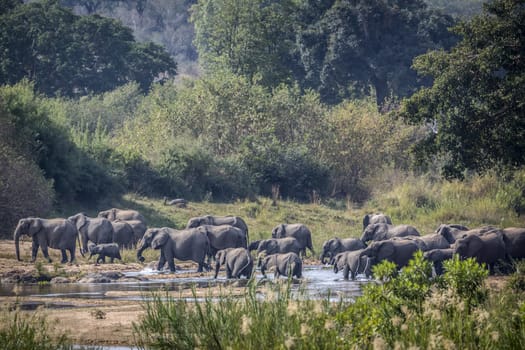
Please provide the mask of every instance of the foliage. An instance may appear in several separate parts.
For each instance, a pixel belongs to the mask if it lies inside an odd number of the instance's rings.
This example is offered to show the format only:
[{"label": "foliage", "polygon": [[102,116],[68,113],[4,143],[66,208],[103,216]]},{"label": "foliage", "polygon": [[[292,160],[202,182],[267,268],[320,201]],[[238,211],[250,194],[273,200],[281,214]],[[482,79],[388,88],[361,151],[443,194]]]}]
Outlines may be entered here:
[{"label": "foliage", "polygon": [[[222,290],[219,298],[215,299],[210,295],[200,302],[194,292],[194,300],[176,299],[171,296],[158,294],[153,296],[153,300],[144,304],[145,314],[139,322],[134,324],[135,333],[141,335],[137,341],[141,347],[151,347],[159,349],[192,348],[276,349],[282,347],[312,349],[342,347],[344,339],[339,336],[333,316],[340,308],[342,304],[332,304],[327,301],[310,300],[305,294],[299,301],[292,297],[290,282],[284,285],[278,283],[259,290],[252,279],[243,295],[239,297],[226,290]],[[262,301],[259,292],[263,297]]]},{"label": "foliage", "polygon": [[72,8],[75,13],[82,15],[92,15],[97,14],[103,16],[117,19],[133,30],[134,37],[140,42],[154,42],[164,47],[177,63],[178,71],[182,74],[187,73],[191,75],[196,75],[195,67],[197,58],[197,54],[192,42],[194,35],[193,25],[189,23],[189,9],[195,0],[158,0],[154,1],[132,0],[60,0],[60,3],[64,6]]},{"label": "foliage", "polygon": [[445,283],[451,287],[460,298],[466,300],[468,306],[475,305],[483,301],[486,296],[486,291],[482,290],[483,282],[488,275],[488,271],[484,266],[480,266],[473,257],[462,262],[457,254],[453,259],[442,262],[446,272],[444,276]]},{"label": "foliage", "polygon": [[4,349],[27,349],[44,350],[67,349],[71,349],[70,342],[65,334],[60,334],[56,336],[51,335],[54,328],[52,324],[46,318],[38,312],[28,314],[24,313],[19,310],[6,310],[4,309],[0,311],[0,343]]},{"label": "foliage", "polygon": [[513,292],[487,294],[482,283],[486,277],[486,270],[471,260],[462,261],[456,258],[450,262],[443,278],[431,279],[430,264],[422,258],[422,253],[418,253],[406,268],[397,273],[391,263],[384,262],[374,268],[374,275],[382,279],[383,284],[369,284],[364,288],[363,295],[336,317],[338,322],[342,327],[342,335],[348,343],[350,348],[356,347],[365,349],[378,348],[406,348],[415,347],[433,349],[449,348],[455,346],[472,349],[479,348],[514,348],[523,344],[525,337],[524,310],[520,301],[521,297]]},{"label": "foliage", "polygon": [[[18,145],[16,148],[20,154],[25,155],[30,162],[34,162],[41,169],[46,179],[52,179],[54,189],[61,200],[75,200],[82,202],[96,201],[100,198],[113,192],[111,179],[98,163],[76,147],[72,141],[65,125],[57,122],[52,118],[47,99],[34,93],[32,84],[25,81],[14,86],[5,86],[0,88],[0,98],[6,113],[2,116],[8,118],[5,125],[11,125],[12,134],[7,135],[6,142],[11,145]],[[42,188],[42,181],[37,181],[39,190],[37,196],[50,193]],[[11,170],[16,171],[16,167]]]},{"label": "foliage", "polygon": [[412,122],[434,126],[425,139],[416,150],[422,164],[437,157],[442,160],[441,168],[443,175],[449,178],[463,178],[465,169],[484,172],[497,166],[507,167],[516,167],[524,164],[524,127],[523,120],[525,100],[522,87],[525,79],[525,68],[523,60],[519,59],[524,53],[524,38],[525,8],[522,0],[496,0],[485,6],[483,14],[455,27],[455,31],[463,38],[450,52],[442,51],[434,51],[418,57],[414,62],[414,66],[420,74],[432,77],[434,81],[432,87],[424,88],[403,102],[399,115]]},{"label": "foliage", "polygon": [[433,9],[440,10],[454,17],[464,18],[467,19],[472,17],[482,12],[482,5],[488,1],[484,0],[425,0],[425,2],[429,8]]},{"label": "foliage", "polygon": [[225,68],[236,74],[246,76],[250,81],[256,77],[263,86],[276,86],[293,78],[299,73],[298,63],[294,55],[295,36],[294,32],[295,18],[297,10],[295,2],[290,0],[282,1],[269,1],[253,0],[240,2],[233,0],[202,0],[191,7],[191,19],[195,27],[195,44],[199,53],[199,58],[207,69],[212,71]]},{"label": "foliage", "polygon": [[137,81],[143,90],[146,91],[159,74],[175,75],[176,65],[162,47],[152,43],[136,44],[131,30],[114,20],[97,16],[76,16],[68,9],[61,7],[57,0],[45,0],[21,5],[0,16],[0,53],[0,84],[14,84],[24,78],[34,81],[37,90],[48,95],[77,96],[108,91],[131,81]]},{"label": "foliage", "polygon": [[323,101],[333,104],[341,102],[342,99],[376,95],[377,106],[382,106],[389,97],[408,96],[423,83],[410,68],[413,58],[431,49],[450,47],[454,38],[446,29],[454,23],[450,17],[437,12],[428,10],[423,1],[367,1],[304,1],[299,22],[298,41],[301,63],[305,68],[306,78],[303,86],[313,88],[320,93]]}]

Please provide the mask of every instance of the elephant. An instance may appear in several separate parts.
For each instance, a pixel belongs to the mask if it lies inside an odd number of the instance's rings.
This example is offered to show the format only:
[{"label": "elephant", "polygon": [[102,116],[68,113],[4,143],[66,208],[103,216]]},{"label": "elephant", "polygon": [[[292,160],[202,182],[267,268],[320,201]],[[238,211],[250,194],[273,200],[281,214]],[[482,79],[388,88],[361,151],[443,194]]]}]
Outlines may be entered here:
[{"label": "elephant", "polygon": [[505,245],[506,249],[507,257],[511,259],[521,259],[525,258],[525,228],[520,228],[512,227],[503,229],[503,238]]},{"label": "elephant", "polygon": [[209,240],[210,246],[209,256],[215,257],[217,251],[227,248],[247,248],[247,244],[246,237],[243,231],[236,227],[229,225],[221,225],[217,226],[211,225],[203,225],[195,228],[206,234]]},{"label": "elephant", "polygon": [[396,237],[392,238],[401,240],[405,239],[414,241],[418,245],[420,250],[425,251],[436,249],[443,249],[450,248],[449,242],[442,235],[438,234],[427,234],[429,235],[417,236],[412,236]]},{"label": "elephant", "polygon": [[338,273],[339,270],[343,270],[343,275],[345,280],[349,280],[349,276],[353,281],[357,274],[364,273],[367,278],[370,278],[372,274],[373,259],[365,256],[361,256],[361,248],[360,250],[348,251],[342,252],[335,255],[331,262],[334,267],[334,273]]},{"label": "elephant", "polygon": [[241,217],[235,216],[219,216],[205,215],[207,216],[194,217],[190,218],[187,224],[186,228],[193,228],[204,225],[216,225],[214,226],[223,225],[230,225],[236,227],[240,229],[245,233],[246,237],[246,241],[249,242],[248,227],[245,222]]},{"label": "elephant", "polygon": [[252,250],[257,250],[259,246],[259,245],[262,240],[255,240],[257,241],[253,241],[249,243],[248,248],[249,252],[254,251]]},{"label": "elephant", "polygon": [[126,223],[130,225],[133,230],[133,234],[132,245],[135,246],[140,240],[143,236],[145,232],[147,229],[147,227],[144,222],[143,222],[139,220],[124,220],[116,219],[116,220],[112,222],[119,222],[121,221]]},{"label": "elephant", "polygon": [[338,254],[347,251],[352,251],[362,249],[367,246],[360,240],[355,238],[348,238],[342,239],[335,237],[324,242],[322,248],[322,253],[320,257],[321,264],[325,264],[325,258],[333,258]]},{"label": "elephant", "polygon": [[120,260],[122,263],[122,258],[120,254],[119,247],[118,243],[110,243],[96,244],[89,242],[88,249],[90,253],[89,260],[94,255],[99,254],[96,261],[97,265],[100,261],[101,262],[105,263],[105,258],[106,256],[110,258],[110,262],[113,263],[115,258]]},{"label": "elephant", "polygon": [[442,224],[436,229],[435,233],[438,234],[442,235],[449,243],[449,244],[453,244],[456,240],[458,238],[462,236],[465,232],[469,230],[466,226],[461,225],[457,224]]},{"label": "elephant", "polygon": [[287,237],[285,238],[273,238],[260,241],[257,250],[257,255],[264,253],[268,255],[279,253],[286,253],[293,252],[297,254],[301,253],[302,247],[298,240],[292,237]]},{"label": "elephant", "polygon": [[82,240],[81,253],[86,253],[88,241],[90,241],[96,244],[107,243],[111,243],[113,240],[113,226],[110,221],[104,218],[92,218],[87,216],[83,213],[79,213],[67,219],[72,222],[76,227],[79,234]]},{"label": "elephant", "polygon": [[420,235],[416,228],[410,225],[392,225],[381,223],[377,224],[372,224],[368,225],[361,236],[361,240],[365,243],[370,240],[374,241],[378,241],[385,240],[395,237],[414,236],[420,236]]},{"label": "elephant", "polygon": [[408,264],[414,253],[420,249],[417,243],[411,240],[406,240],[390,239],[388,240],[376,241],[372,242],[369,246],[361,251],[360,256],[367,256],[374,259],[374,262],[378,263],[385,259],[396,264],[398,269],[400,269]]},{"label": "elephant", "polygon": [[258,265],[263,276],[266,278],[266,271],[274,268],[274,278],[277,278],[282,275],[284,276],[302,278],[302,261],[296,253],[290,252],[282,254],[281,253],[269,255],[263,258],[259,258]]},{"label": "elephant", "polygon": [[134,239],[134,231],[131,225],[130,225],[125,221],[117,220],[110,223],[113,225],[113,233],[112,242],[117,243],[119,248],[119,249],[128,248],[128,249],[132,247]]},{"label": "elephant", "polygon": [[105,218],[111,221],[114,221],[118,219],[128,221],[133,220],[137,220],[142,221],[145,225],[146,223],[145,217],[139,212],[135,210],[125,210],[116,208],[112,208],[107,210],[99,212],[98,215],[99,218]]},{"label": "elephant", "polygon": [[249,251],[245,248],[227,248],[218,251],[215,257],[216,262],[214,279],[216,279],[218,275],[220,266],[225,265],[226,271],[226,276],[228,279],[233,278],[240,278],[242,275],[249,279],[252,275],[253,269],[253,259]]},{"label": "elephant", "polygon": [[393,223],[390,217],[389,216],[382,213],[377,213],[373,214],[366,214],[363,218],[363,231],[368,225],[372,224],[383,223],[392,225]]},{"label": "elephant", "polygon": [[453,247],[454,254],[458,254],[462,259],[471,258],[475,258],[478,263],[485,263],[488,267],[491,274],[494,272],[494,267],[497,261],[506,259],[506,249],[503,235],[501,230],[497,229],[476,234],[470,234],[461,238],[457,239]]},{"label": "elephant", "polygon": [[35,262],[39,246],[47,262],[52,262],[48,253],[48,248],[60,249],[62,256],[61,263],[67,263],[67,250],[70,254],[70,260],[71,264],[75,259],[76,241],[78,237],[76,228],[69,220],[61,218],[50,219],[46,219],[34,217],[27,217],[19,220],[18,224],[14,232],[14,236],[16,256],[17,260],[21,261],[20,257],[19,240],[22,233],[32,237],[32,253],[31,262]]},{"label": "elephant", "polygon": [[312,242],[311,231],[303,224],[298,223],[296,224],[280,224],[273,228],[272,233],[272,238],[279,238],[292,237],[296,239],[301,246],[301,253],[304,258],[306,255],[306,247],[315,255],[315,253]]},{"label": "elephant", "polygon": [[195,228],[191,229],[177,230],[166,227],[161,228],[151,228],[147,230],[138,245],[137,254],[137,259],[143,263],[144,259],[142,252],[149,247],[153,249],[160,249],[161,253],[157,269],[161,270],[167,261],[170,271],[175,272],[175,266],[174,259],[183,260],[191,260],[198,263],[198,272],[202,272],[205,267],[208,271],[210,267],[206,264],[205,260],[210,248],[209,241],[205,233]]},{"label": "elephant", "polygon": [[437,275],[442,275],[444,271],[443,270],[443,261],[450,259],[452,259],[453,255],[453,248],[446,248],[442,249],[434,249],[424,252],[424,258],[429,261],[433,263],[434,270]]}]

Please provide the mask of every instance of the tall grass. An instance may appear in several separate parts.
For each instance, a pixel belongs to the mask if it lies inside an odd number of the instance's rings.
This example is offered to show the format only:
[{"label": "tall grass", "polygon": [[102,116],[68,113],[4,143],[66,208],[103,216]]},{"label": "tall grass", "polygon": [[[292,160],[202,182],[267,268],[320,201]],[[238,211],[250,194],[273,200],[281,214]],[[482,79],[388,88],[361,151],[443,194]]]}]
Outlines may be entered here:
[{"label": "tall grass", "polygon": [[25,313],[17,309],[11,310],[5,308],[0,311],[0,348],[4,349],[31,350],[45,350],[72,349],[71,344],[66,335],[62,333],[55,336],[56,333],[53,324],[42,314],[38,312],[34,313]]},{"label": "tall grass", "polygon": [[309,299],[304,293],[299,297],[292,297],[290,282],[272,284],[258,289],[253,279],[242,297],[231,295],[225,290],[220,298],[207,297],[201,302],[194,293],[194,300],[176,299],[167,295],[155,295],[153,300],[145,303],[145,314],[139,323],[134,324],[135,334],[139,335],[137,342],[140,347],[163,349],[272,349],[283,348],[334,349],[342,346],[343,342],[335,321],[335,315],[343,310],[345,303],[332,303]]},{"label": "tall grass", "polygon": [[406,268],[399,273],[393,263],[384,262],[374,267],[374,275],[383,282],[365,285],[363,295],[352,302],[321,300],[313,300],[304,295],[292,295],[289,283],[277,283],[259,288],[252,282],[242,297],[224,291],[221,297],[206,297],[202,301],[194,294],[193,300],[178,299],[168,295],[156,294],[153,300],[144,303],[145,314],[134,326],[137,344],[142,348],[171,349],[396,349],[422,348],[433,349],[523,349],[525,345],[525,304],[524,273],[518,272],[513,278],[517,283],[510,283],[501,290],[489,292],[485,285],[486,269],[471,259],[464,261],[453,259],[445,264],[446,273],[443,277],[431,278],[431,264],[423,259],[422,253],[418,253]]}]

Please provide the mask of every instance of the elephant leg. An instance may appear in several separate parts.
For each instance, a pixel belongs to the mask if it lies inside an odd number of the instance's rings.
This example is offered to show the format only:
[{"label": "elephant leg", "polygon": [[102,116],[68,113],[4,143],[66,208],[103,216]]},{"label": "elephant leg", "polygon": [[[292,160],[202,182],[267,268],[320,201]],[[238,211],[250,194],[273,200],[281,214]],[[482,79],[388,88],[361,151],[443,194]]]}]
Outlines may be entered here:
[{"label": "elephant leg", "polygon": [[175,272],[176,270],[174,260],[172,257],[171,259],[167,259],[168,265],[171,272]]},{"label": "elephant leg", "polygon": [[40,247],[44,256],[48,261],[50,264],[52,261],[53,260],[49,257],[48,248],[47,244],[44,243],[40,245]]},{"label": "elephant leg", "polygon": [[73,263],[75,260],[75,248],[71,248],[73,249],[69,249],[70,255],[70,263]]},{"label": "elephant leg", "polygon": [[32,249],[31,262],[35,262],[38,250],[39,249],[39,245],[38,241],[34,238],[33,237],[32,245]]},{"label": "elephant leg", "polygon": [[[226,263],[226,275],[227,279],[231,279],[232,277],[232,270]],[[235,277],[234,273],[233,276]]]},{"label": "elephant leg", "polygon": [[161,251],[161,253],[157,267],[157,270],[161,271],[164,266],[165,262],[166,264],[166,259],[163,253]]},{"label": "elephant leg", "polygon": [[[349,264],[345,264],[343,271],[343,274],[344,280],[348,280],[349,278],[350,273],[350,269],[348,265]],[[353,275],[352,278],[353,280]]]},{"label": "elephant leg", "polygon": [[66,250],[65,249],[61,249],[61,253],[62,257],[61,263],[66,263],[68,262]]},{"label": "elephant leg", "polygon": [[110,259],[110,263],[112,263],[113,265],[114,261],[114,257],[111,257]]}]

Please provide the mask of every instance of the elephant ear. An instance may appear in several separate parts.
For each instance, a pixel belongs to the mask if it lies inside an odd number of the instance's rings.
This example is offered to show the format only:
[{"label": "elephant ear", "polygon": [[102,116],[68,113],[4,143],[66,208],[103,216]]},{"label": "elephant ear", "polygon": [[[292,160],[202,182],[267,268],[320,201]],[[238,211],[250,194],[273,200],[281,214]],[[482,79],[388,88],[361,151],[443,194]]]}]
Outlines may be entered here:
[{"label": "elephant ear", "polygon": [[28,230],[30,235],[34,235],[38,233],[41,230],[42,226],[42,219],[38,218],[36,218],[31,221],[29,226],[29,230]]},{"label": "elephant ear", "polygon": [[395,252],[394,244],[392,242],[388,241],[382,241],[375,243],[380,245],[379,248],[377,255],[381,260],[387,257],[393,256]]},{"label": "elephant ear", "polygon": [[366,214],[363,219],[363,228],[365,228],[369,225],[370,221],[370,215],[368,214]]},{"label": "elephant ear", "polygon": [[333,250],[336,250],[340,248],[342,243],[340,239],[337,237],[335,237],[332,242],[332,246],[331,244]]},{"label": "elephant ear", "polygon": [[158,232],[152,240],[151,243],[151,247],[154,249],[159,249],[168,242],[169,234],[165,231],[162,230]]},{"label": "elephant ear", "polygon": [[483,242],[481,238],[479,236],[475,235],[471,235],[471,236],[465,238],[467,242],[468,247],[467,249],[469,256],[473,256],[474,255],[481,250],[483,246]]}]

